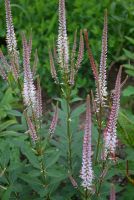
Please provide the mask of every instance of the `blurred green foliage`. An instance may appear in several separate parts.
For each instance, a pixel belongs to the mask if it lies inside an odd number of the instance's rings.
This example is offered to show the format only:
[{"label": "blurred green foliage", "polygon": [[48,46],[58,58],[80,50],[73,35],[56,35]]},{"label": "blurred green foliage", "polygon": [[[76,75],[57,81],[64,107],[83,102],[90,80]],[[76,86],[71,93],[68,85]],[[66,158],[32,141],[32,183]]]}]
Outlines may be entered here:
[{"label": "blurred green foliage", "polygon": [[[112,61],[119,63],[123,63],[128,64],[128,59],[132,58],[128,52],[134,50],[133,40],[134,30],[133,24],[134,20],[134,5],[133,0],[129,0],[125,1],[117,0],[113,1],[107,0],[99,1],[93,0],[87,1],[89,0],[75,0],[73,1],[70,0],[66,1],[67,19],[68,29],[69,43],[71,47],[72,45],[74,31],[86,28],[89,30],[89,37],[92,49],[97,63],[99,63],[100,54],[101,48],[101,39],[103,24],[103,17],[104,9],[107,8],[108,10],[109,28],[109,39],[108,62],[108,67]],[[12,8],[12,12],[14,20],[14,23],[20,50],[22,45],[21,42],[21,32],[26,30],[27,36],[32,30],[33,40],[33,50],[38,49],[39,59],[39,71],[42,81],[42,85],[45,90],[50,96],[54,96],[56,93],[55,86],[51,80],[51,76],[49,67],[48,50],[49,45],[52,49],[54,43],[55,45],[57,40],[58,24],[58,0],[45,1],[41,0],[35,1],[37,0],[11,0]],[[85,58],[82,66],[80,70],[77,82],[78,82],[77,87],[82,88],[80,91],[81,95],[87,93],[90,87],[93,87],[94,84],[91,70],[89,66],[89,62],[87,58],[85,52]],[[5,46],[5,34],[6,27],[5,20],[4,5],[4,1],[0,0],[0,25],[1,29],[0,34],[0,42],[4,49]]]}]

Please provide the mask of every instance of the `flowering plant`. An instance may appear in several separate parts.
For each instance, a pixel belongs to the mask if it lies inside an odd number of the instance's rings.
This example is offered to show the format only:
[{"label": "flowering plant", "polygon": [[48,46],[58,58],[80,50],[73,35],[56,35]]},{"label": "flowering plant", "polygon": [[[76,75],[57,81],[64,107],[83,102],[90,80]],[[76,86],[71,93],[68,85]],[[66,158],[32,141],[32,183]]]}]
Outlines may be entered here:
[{"label": "flowering plant", "polygon": [[[23,60],[23,66],[21,66],[21,56],[18,49],[11,12],[10,0],[5,0],[6,16],[8,60],[0,50],[0,70],[2,78],[7,82],[7,86],[15,96],[19,96],[22,106],[20,114],[16,118],[16,124],[21,121],[25,124],[20,135],[18,128],[15,137],[6,139],[0,149],[2,156],[0,163],[1,171],[1,177],[0,181],[2,190],[1,197],[4,200],[13,198],[26,200],[32,197],[34,199],[82,199],[86,200],[95,199],[105,199],[116,200],[116,194],[115,187],[110,183],[114,182],[114,178],[108,177],[110,170],[114,168],[118,165],[118,155],[116,151],[118,145],[117,128],[117,121],[119,112],[121,89],[125,82],[121,83],[122,65],[120,68],[117,75],[115,86],[111,96],[108,94],[107,83],[107,23],[107,11],[105,11],[104,18],[104,25],[102,37],[102,49],[101,53],[100,64],[98,68],[94,59],[89,42],[87,29],[80,31],[79,47],[77,51],[77,31],[75,32],[72,50],[70,48],[67,33],[66,23],[65,0],[59,0],[59,24],[57,44],[57,48],[53,51],[49,48],[50,71],[56,85],[60,93],[59,98],[56,98],[57,102],[51,122],[46,122],[43,111],[42,93],[39,76],[36,69],[37,61],[37,54],[35,54],[34,66],[31,68],[32,40],[31,36],[28,41],[22,32]],[[81,104],[78,108],[72,109],[73,103],[80,100],[74,92],[75,86],[84,55],[84,38],[91,67],[95,81],[96,91],[87,94],[86,109],[85,104]],[[86,116],[84,122],[84,130],[77,125],[81,122],[80,115],[86,111]],[[5,144],[8,146],[7,157],[4,162],[3,153],[6,148]],[[105,188],[107,183],[110,186],[107,192],[103,193],[103,188]],[[65,196],[60,195],[67,191]],[[8,156],[10,149],[12,153]],[[14,152],[16,157],[12,157]],[[15,166],[13,162],[18,162]],[[93,139],[96,134],[96,140]]]}]

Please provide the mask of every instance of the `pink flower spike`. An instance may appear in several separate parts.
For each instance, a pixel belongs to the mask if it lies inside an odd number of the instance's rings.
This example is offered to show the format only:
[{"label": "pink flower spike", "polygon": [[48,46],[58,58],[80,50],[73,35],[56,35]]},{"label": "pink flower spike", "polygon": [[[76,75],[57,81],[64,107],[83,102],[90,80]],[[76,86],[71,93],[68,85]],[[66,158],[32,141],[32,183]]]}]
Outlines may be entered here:
[{"label": "pink flower spike", "polygon": [[51,50],[49,50],[49,57],[51,70],[51,74],[53,79],[54,79],[55,83],[59,83],[58,77],[57,76],[57,72],[56,71],[54,62],[53,57]]},{"label": "pink flower spike", "polygon": [[6,24],[7,32],[6,36],[7,46],[9,54],[11,57],[11,64],[12,62],[14,66],[11,67],[12,72],[14,76],[15,80],[17,80],[19,76],[19,52],[17,50],[17,43],[14,29],[12,17],[11,11],[10,0],[5,0],[6,17]]},{"label": "pink flower spike", "polygon": [[105,101],[107,96],[107,90],[106,69],[107,52],[107,11],[105,11],[104,20],[104,25],[102,39],[102,45],[101,56],[100,63],[99,72],[99,76],[97,86],[98,87],[97,90],[97,100],[96,98],[97,103],[102,105],[103,106],[105,105]]},{"label": "pink flower spike", "polygon": [[0,65],[0,74],[3,79],[3,80],[7,80],[7,75],[5,70],[1,64]]},{"label": "pink flower spike", "polygon": [[36,91],[37,95],[37,100],[36,111],[37,109],[36,114],[37,118],[40,119],[42,116],[42,101],[41,88],[40,83],[40,79],[38,76],[37,81],[37,93]]},{"label": "pink flower spike", "polygon": [[9,53],[14,52],[12,51],[16,51],[17,47],[17,43],[15,34],[14,29],[12,17],[11,11],[10,0],[5,0],[6,15],[6,19],[7,33],[6,37],[7,39],[7,44]]},{"label": "pink flower spike", "polygon": [[35,143],[38,139],[38,137],[34,126],[30,118],[30,117],[27,116],[27,122],[29,129],[29,133],[33,142]]},{"label": "pink flower spike", "polygon": [[79,48],[78,57],[76,63],[76,73],[80,67],[83,57],[84,51],[84,41],[83,37],[82,30],[80,32],[80,37]]},{"label": "pink flower spike", "polygon": [[84,34],[86,45],[87,50],[90,63],[94,77],[94,78],[96,81],[97,83],[98,79],[98,73],[97,66],[96,66],[94,58],[89,44],[88,36],[88,32],[85,28],[84,33]]},{"label": "pink flower spike", "polygon": [[58,61],[60,65],[64,70],[67,74],[68,73],[68,69],[69,57],[69,53],[68,42],[66,26],[66,22],[65,5],[65,0],[59,0],[59,23],[58,40],[57,44],[58,56]]},{"label": "pink flower spike", "polygon": [[87,98],[87,101],[86,116],[85,130],[83,144],[83,148],[82,163],[82,167],[80,176],[82,180],[82,187],[83,185],[84,189],[87,189],[92,190],[92,183],[94,175],[93,177],[92,163],[91,154],[92,154],[91,151],[91,113],[90,102],[90,98],[88,94]]},{"label": "pink flower spike", "polygon": [[111,110],[107,124],[107,125],[104,131],[104,159],[106,159],[109,155],[110,159],[115,160],[115,155],[117,140],[116,129],[117,119],[119,111],[120,101],[121,85],[121,77],[122,67],[120,67],[117,77],[114,92],[113,97],[113,101],[112,105]]},{"label": "pink flower spike", "polygon": [[34,110],[35,111],[36,111],[35,106],[36,108],[36,93],[34,84],[33,75],[30,68],[30,61],[29,46],[28,46],[26,38],[24,34],[22,35],[23,47],[23,60],[24,76],[24,85],[23,92],[24,102],[26,106],[30,106],[31,105]]},{"label": "pink flower spike", "polygon": [[50,135],[54,133],[55,131],[58,120],[58,103],[57,103],[53,117],[49,130]]}]

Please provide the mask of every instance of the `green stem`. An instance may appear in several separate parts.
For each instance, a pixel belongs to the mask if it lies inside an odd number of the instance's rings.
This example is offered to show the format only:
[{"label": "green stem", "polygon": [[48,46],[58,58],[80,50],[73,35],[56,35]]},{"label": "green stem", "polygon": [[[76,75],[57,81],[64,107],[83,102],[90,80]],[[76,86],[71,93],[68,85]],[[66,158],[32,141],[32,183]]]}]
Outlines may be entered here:
[{"label": "green stem", "polygon": [[102,129],[102,115],[101,117],[102,113],[101,106],[100,104],[99,117],[99,119],[97,115],[96,118],[97,116],[98,128],[99,135],[98,133],[97,147],[96,151],[95,164],[97,163],[98,159],[99,152],[100,146],[101,137]]},{"label": "green stem", "polygon": [[67,130],[68,144],[68,163],[69,173],[72,174],[72,146],[71,148],[72,144],[72,137],[70,125],[71,118],[70,107],[70,90],[67,95],[66,101],[67,107]]},{"label": "green stem", "polygon": [[88,190],[86,188],[85,193],[85,200],[89,199],[88,198]]},{"label": "green stem", "polygon": [[[103,175],[104,176],[100,177],[99,182],[98,189],[96,193],[97,197],[98,197],[102,186],[103,180],[105,176]],[[102,170],[101,175],[105,169],[108,168],[107,163],[108,160],[106,158],[105,162],[103,162]]]}]

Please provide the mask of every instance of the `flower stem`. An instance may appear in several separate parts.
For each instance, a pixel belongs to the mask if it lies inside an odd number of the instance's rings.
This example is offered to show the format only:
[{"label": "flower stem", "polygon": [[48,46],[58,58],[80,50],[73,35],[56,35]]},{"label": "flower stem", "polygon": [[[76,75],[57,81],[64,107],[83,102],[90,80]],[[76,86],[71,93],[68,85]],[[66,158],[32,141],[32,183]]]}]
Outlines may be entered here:
[{"label": "flower stem", "polygon": [[71,148],[72,144],[72,137],[70,125],[71,120],[70,105],[70,88],[67,93],[66,103],[67,107],[67,120],[66,118],[67,126],[67,130],[68,144],[68,151],[67,155],[68,159],[68,169],[70,174],[72,174],[72,146]]},{"label": "flower stem", "polygon": [[99,119],[97,115],[96,114],[98,125],[98,131],[99,135],[98,133],[97,147],[96,151],[95,164],[97,163],[98,159],[99,152],[100,146],[101,137],[102,129],[102,115],[101,117],[102,113],[101,105],[100,104],[99,115]]}]

